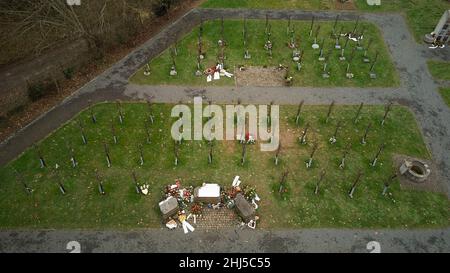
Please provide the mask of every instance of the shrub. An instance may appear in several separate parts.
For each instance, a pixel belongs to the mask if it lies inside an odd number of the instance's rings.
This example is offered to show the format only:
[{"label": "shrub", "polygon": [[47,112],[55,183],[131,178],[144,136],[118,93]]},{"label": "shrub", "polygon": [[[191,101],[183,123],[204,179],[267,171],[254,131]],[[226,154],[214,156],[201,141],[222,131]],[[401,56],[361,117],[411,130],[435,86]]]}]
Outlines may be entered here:
[{"label": "shrub", "polygon": [[63,73],[66,79],[69,80],[73,78],[74,72],[75,72],[74,67],[68,67],[70,68],[65,68],[67,69],[63,70]]},{"label": "shrub", "polygon": [[49,94],[55,93],[57,91],[57,87],[55,83],[55,82],[50,79],[49,79],[39,82],[35,83],[28,86],[28,96],[33,102],[36,101]]}]

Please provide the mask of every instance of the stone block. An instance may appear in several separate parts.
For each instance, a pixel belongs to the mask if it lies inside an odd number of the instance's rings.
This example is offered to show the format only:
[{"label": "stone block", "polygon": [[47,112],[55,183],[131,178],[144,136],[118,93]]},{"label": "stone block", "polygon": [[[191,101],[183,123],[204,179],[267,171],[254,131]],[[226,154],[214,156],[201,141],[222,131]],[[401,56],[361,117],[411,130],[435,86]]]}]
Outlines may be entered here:
[{"label": "stone block", "polygon": [[235,200],[235,207],[238,214],[245,221],[243,222],[248,222],[254,218],[256,213],[255,209],[251,203],[246,200],[244,196],[240,193],[236,195]]},{"label": "stone block", "polygon": [[179,208],[177,199],[171,196],[165,200],[160,202],[159,205],[160,209],[162,214],[165,219],[174,215],[179,211]]}]

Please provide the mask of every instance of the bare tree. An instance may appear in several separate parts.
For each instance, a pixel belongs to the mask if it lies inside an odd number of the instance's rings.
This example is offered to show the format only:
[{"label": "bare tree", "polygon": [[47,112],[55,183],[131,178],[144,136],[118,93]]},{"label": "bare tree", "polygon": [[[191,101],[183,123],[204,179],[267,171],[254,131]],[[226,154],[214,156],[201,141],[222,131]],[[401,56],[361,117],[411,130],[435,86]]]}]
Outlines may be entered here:
[{"label": "bare tree", "polygon": [[209,164],[212,164],[213,162],[213,142],[211,141],[210,140],[209,145],[208,161]]},{"label": "bare tree", "polygon": [[385,106],[385,112],[383,118],[381,122],[381,125],[384,126],[386,119],[388,115],[391,110],[393,104],[394,103],[390,102]]},{"label": "bare tree", "polygon": [[83,144],[86,145],[87,143],[87,138],[84,131],[84,127],[82,122],[79,118],[78,123],[80,130],[81,135]]},{"label": "bare tree", "polygon": [[302,100],[299,105],[297,110],[296,119],[296,124],[298,127],[300,120],[300,116],[301,112],[304,102],[304,100]]},{"label": "bare tree", "polygon": [[178,166],[179,162],[179,148],[178,144],[179,145],[177,141],[175,141],[174,148],[175,164],[175,166]]},{"label": "bare tree", "polygon": [[369,130],[371,129],[372,123],[369,123],[365,130],[364,134],[361,140],[361,144],[365,145],[366,143]]},{"label": "bare tree", "polygon": [[47,167],[46,162],[43,155],[41,150],[39,146],[34,145],[34,148],[36,151],[39,159],[40,167],[43,168]]},{"label": "bare tree", "polygon": [[24,179],[22,174],[17,171],[17,170],[13,168],[14,173],[17,180],[24,188],[27,194],[32,194],[33,190],[32,188],[28,186]]},{"label": "bare tree", "polygon": [[113,138],[114,145],[115,144],[119,143],[118,142],[117,134],[116,133],[116,129],[114,123],[113,119],[112,121],[111,119],[111,131]]},{"label": "bare tree", "polygon": [[[0,42],[0,47],[8,52],[7,56],[2,56],[2,61],[19,59],[29,55],[35,55],[61,44],[62,40],[72,41],[79,39],[87,40],[91,49],[101,56],[104,49],[123,41],[117,37],[128,38],[142,29],[145,21],[151,18],[148,11],[152,10],[155,1],[140,1],[132,0],[112,1],[108,0],[82,1],[82,7],[68,5],[65,0],[22,0],[18,1],[0,1],[0,23],[3,27],[0,31],[3,38]],[[14,50],[20,47],[20,51]]]},{"label": "bare tree", "polygon": [[150,99],[147,100],[148,117],[148,118],[151,124],[155,123],[154,122],[154,116],[152,108],[152,103]]},{"label": "bare tree", "polygon": [[96,116],[94,112],[91,100],[89,100],[89,111],[91,119],[94,124],[96,124],[97,120]]},{"label": "bare tree", "polygon": [[312,19],[309,33],[309,37],[311,37],[313,32],[313,29],[315,21],[315,17],[313,15]]},{"label": "bare tree", "polygon": [[116,102],[118,113],[119,121],[122,125],[123,124],[124,118],[123,110],[121,101],[119,100],[117,100]]},{"label": "bare tree", "polygon": [[307,134],[310,127],[310,125],[311,124],[307,123],[304,130],[303,129],[302,134],[300,138],[300,143],[302,144],[306,144],[307,142]]},{"label": "bare tree", "polygon": [[375,156],[371,163],[371,166],[374,167],[376,166],[378,159],[380,155],[384,149],[385,145],[383,142],[379,147],[378,151]]},{"label": "bare tree", "polygon": [[326,170],[324,170],[326,169],[322,170],[320,177],[317,183],[315,188],[315,192],[313,192],[317,195],[319,193],[319,189],[322,182],[326,174]]},{"label": "bare tree", "polygon": [[358,123],[360,117],[361,111],[364,105],[364,103],[361,103],[357,111],[356,115],[354,119],[354,124]]},{"label": "bare tree", "polygon": [[352,198],[353,198],[353,195],[355,190],[357,186],[360,181],[363,174],[361,170],[359,170],[357,174],[356,178],[349,192],[349,197]]},{"label": "bare tree", "polygon": [[76,159],[75,152],[73,148],[70,144],[67,145],[69,152],[70,156],[70,160],[72,164],[72,167],[75,168],[77,167],[78,163],[78,161]]},{"label": "bare tree", "polygon": [[395,172],[394,174],[393,174],[385,181],[383,190],[382,195],[384,196],[386,195],[388,190],[390,186],[393,182],[398,176]]},{"label": "bare tree", "polygon": [[348,143],[343,153],[343,154],[340,165],[339,166],[340,169],[344,169],[346,165],[346,159],[348,154],[349,154],[351,147],[351,143]]},{"label": "bare tree", "polygon": [[282,173],[281,181],[280,179],[279,193],[282,194],[284,191],[285,193],[287,179],[289,172],[290,171],[286,170]]},{"label": "bare tree", "polygon": [[333,100],[330,105],[328,111],[326,119],[326,122],[327,124],[331,116],[335,103],[335,101]]},{"label": "bare tree", "polygon": [[341,129],[342,121],[338,121],[338,122],[335,129],[334,133],[330,139],[331,140],[329,140],[331,144],[335,144],[337,141],[337,137],[340,127]]},{"label": "bare tree", "polygon": [[314,156],[318,148],[318,146],[317,141],[315,144],[314,142],[313,148],[310,155],[308,162],[307,160],[306,166],[307,168],[311,168],[312,166]]},{"label": "bare tree", "polygon": [[278,165],[279,161],[279,158],[281,150],[281,144],[280,142],[276,151],[275,160],[275,165]]},{"label": "bare tree", "polygon": [[95,176],[98,184],[98,190],[101,195],[105,195],[106,193],[104,189],[103,182],[103,181],[96,168],[95,172]]},{"label": "bare tree", "polygon": [[149,145],[151,142],[151,134],[149,124],[148,126],[147,122],[144,122],[144,128],[146,135],[146,141]]},{"label": "bare tree", "polygon": [[140,164],[141,166],[144,165],[144,158],[143,147],[141,143],[140,145],[139,143],[138,148],[140,159]]},{"label": "bare tree", "polygon": [[242,150],[241,161],[241,165],[244,165],[245,164],[246,150],[247,147],[246,147],[247,142],[244,138],[244,141],[242,143]]},{"label": "bare tree", "polygon": [[135,171],[133,169],[132,174],[132,178],[134,183],[135,189],[137,194],[141,194],[142,192],[140,186],[140,184],[138,182]]},{"label": "bare tree", "polygon": [[57,171],[58,165],[56,168],[52,170],[53,176],[57,185],[58,185],[58,187],[62,195],[66,195],[66,193],[67,193],[65,188],[61,181],[61,180]]},{"label": "bare tree", "polygon": [[107,146],[106,142],[104,142],[104,150],[106,158],[108,168],[111,168],[112,163],[111,160],[109,152],[108,144]]}]

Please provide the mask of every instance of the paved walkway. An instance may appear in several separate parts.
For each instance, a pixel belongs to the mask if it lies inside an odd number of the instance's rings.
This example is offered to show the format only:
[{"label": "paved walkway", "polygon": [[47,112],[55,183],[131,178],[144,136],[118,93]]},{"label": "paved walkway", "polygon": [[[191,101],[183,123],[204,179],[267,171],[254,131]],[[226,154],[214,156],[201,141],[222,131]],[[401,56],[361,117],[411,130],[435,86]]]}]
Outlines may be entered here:
[{"label": "paved walkway", "polygon": [[154,230],[126,231],[58,231],[0,232],[0,252],[36,252],[40,253],[55,252],[70,252],[67,248],[67,244],[72,241],[77,241],[81,246],[81,252],[126,252],[165,253],[169,252],[194,253],[238,252],[249,253],[262,252],[266,253],[343,252],[368,253],[367,244],[373,241],[380,243],[381,252],[420,253],[437,252],[435,253],[450,252],[450,230],[423,230],[419,231],[393,230],[376,231],[358,230],[317,229],[268,231],[264,230],[253,231],[255,230],[226,229],[219,232],[207,232],[195,231],[186,235],[180,230]]},{"label": "paved walkway", "polygon": [[[443,176],[443,182],[450,193],[450,109],[445,105],[438,92],[438,86],[429,73],[426,63],[428,58],[450,60],[450,49],[430,51],[427,47],[416,43],[403,17],[398,14],[361,14],[362,18],[378,25],[381,30],[401,77],[401,87],[397,89],[388,88],[378,89],[338,88],[266,88],[246,87],[196,88],[129,85],[127,79],[149,59],[153,58],[199,23],[201,17],[208,19],[221,18],[241,18],[245,15],[249,18],[265,19],[266,11],[260,10],[247,10],[195,9],[184,16],[82,88],[75,94],[26,127],[4,143],[0,144],[0,165],[5,164],[19,155],[34,143],[42,139],[87,106],[89,99],[95,102],[118,99],[127,100],[137,100],[152,96],[156,102],[168,102],[189,101],[197,94],[218,102],[235,102],[239,97],[243,102],[268,103],[272,100],[281,104],[296,104],[303,99],[310,104],[328,103],[333,99],[339,104],[358,104],[362,102],[369,104],[381,104],[391,99],[409,107],[414,112],[422,130],[426,142]],[[165,231],[119,232],[66,232],[62,231],[42,232],[0,232],[0,251],[64,251],[65,241],[81,238],[89,251],[203,251],[316,251],[365,251],[365,242],[374,238],[380,240],[386,251],[415,252],[449,251],[449,230],[437,231],[384,231],[378,235],[370,231],[312,230],[311,231],[237,232],[231,231],[218,234],[195,233],[189,237],[182,235],[174,235],[180,239],[176,250],[165,245],[172,241],[172,236],[165,236]],[[269,11],[270,18],[286,19],[289,15],[294,19],[310,19],[313,15],[320,20],[334,20],[337,12]],[[340,13],[341,20],[354,20],[358,14],[351,12]]]}]

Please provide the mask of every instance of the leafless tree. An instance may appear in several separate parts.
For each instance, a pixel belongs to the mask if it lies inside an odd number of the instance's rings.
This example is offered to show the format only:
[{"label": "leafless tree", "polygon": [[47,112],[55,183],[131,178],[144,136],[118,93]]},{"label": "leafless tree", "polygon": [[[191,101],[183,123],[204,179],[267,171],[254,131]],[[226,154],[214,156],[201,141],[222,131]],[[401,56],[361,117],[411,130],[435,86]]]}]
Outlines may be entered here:
[{"label": "leafless tree", "polygon": [[101,195],[105,195],[106,194],[105,189],[104,191],[103,181],[99,173],[98,172],[96,168],[95,172],[95,176],[98,184],[98,190]]},{"label": "leafless tree", "polygon": [[344,169],[346,165],[346,163],[347,155],[349,154],[351,147],[351,143],[348,143],[343,153],[343,154],[340,165],[339,166],[340,169]]},{"label": "leafless tree", "polygon": [[138,181],[137,178],[135,171],[133,169],[132,174],[132,178],[134,183],[135,189],[137,194],[141,194],[142,192]]},{"label": "leafless tree", "polygon": [[386,119],[388,115],[391,110],[393,104],[394,103],[390,102],[385,106],[385,112],[383,118],[381,122],[381,125],[384,126]]},{"label": "leafless tree", "polygon": [[357,111],[356,115],[354,119],[354,124],[358,123],[362,109],[364,105],[364,103],[361,103]]},{"label": "leafless tree", "polygon": [[110,168],[112,164],[109,152],[108,144],[107,146],[106,142],[104,142],[104,150],[106,158],[108,168]]},{"label": "leafless tree", "polygon": [[330,105],[328,111],[326,119],[326,122],[327,124],[331,116],[333,108],[334,108],[335,102],[334,100],[333,100]]},{"label": "leafless tree", "polygon": [[356,178],[349,192],[349,197],[352,198],[353,198],[353,195],[356,188],[358,184],[361,180],[361,178],[363,174],[361,170],[359,170],[357,174]]},{"label": "leafless tree", "polygon": [[34,149],[36,150],[39,160],[40,166],[41,168],[45,168],[47,165],[41,150],[39,146],[34,145]]},{"label": "leafless tree", "polygon": [[27,194],[32,194],[33,190],[32,188],[28,186],[24,179],[23,175],[20,173],[15,169],[13,169],[15,176],[15,177],[19,183],[23,186]]},{"label": "leafless tree", "polygon": [[299,105],[297,110],[296,119],[296,124],[298,127],[300,120],[300,116],[301,112],[304,102],[304,100],[302,100]]},{"label": "leafless tree", "polygon": [[374,158],[371,163],[371,166],[374,167],[376,166],[378,160],[380,155],[384,149],[385,145],[383,142],[382,144],[380,144],[379,148]]},{"label": "leafless tree", "polygon": [[388,190],[390,186],[393,182],[398,176],[395,172],[394,174],[393,174],[385,181],[383,190],[382,194],[383,196],[386,195]]},{"label": "leafless tree", "polygon": [[86,145],[87,143],[87,138],[84,131],[84,127],[82,122],[79,118],[78,123],[80,130],[83,144]]},{"label": "leafless tree", "polygon": [[280,151],[281,153],[281,146],[282,148],[281,143],[282,142],[280,142],[276,151],[275,160],[275,165],[278,165],[279,161]]},{"label": "leafless tree", "polygon": [[315,188],[315,192],[313,192],[317,195],[319,193],[319,189],[322,182],[326,174],[326,170],[325,169],[321,171],[321,174],[319,179],[317,183]]},{"label": "leafless tree", "polygon": [[284,191],[285,193],[287,179],[289,172],[290,171],[286,170],[282,173],[281,181],[280,179],[279,193],[282,194]]},{"label": "leafless tree", "polygon": [[111,45],[116,44],[121,41],[116,37],[129,37],[137,32],[151,16],[150,11],[157,0],[142,1],[138,0],[120,0],[114,1],[108,0],[82,1],[82,6],[74,6],[68,5],[66,0],[19,0],[15,1],[0,1],[0,22],[2,26],[0,33],[3,38],[0,42],[0,47],[11,54],[8,60],[5,56],[1,56],[0,62],[17,59],[29,54],[36,54],[60,44],[62,40],[73,40],[82,38],[88,41],[92,49],[101,51]]}]

